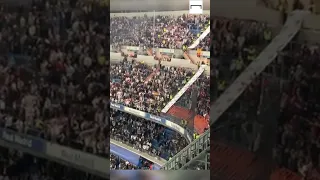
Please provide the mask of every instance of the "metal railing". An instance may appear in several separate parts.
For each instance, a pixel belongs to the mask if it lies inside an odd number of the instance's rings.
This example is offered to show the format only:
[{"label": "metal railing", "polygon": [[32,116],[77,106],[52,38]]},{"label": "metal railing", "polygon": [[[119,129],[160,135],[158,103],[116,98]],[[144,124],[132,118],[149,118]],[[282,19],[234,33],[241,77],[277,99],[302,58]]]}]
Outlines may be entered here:
[{"label": "metal railing", "polygon": [[[164,170],[172,170],[187,169],[188,167],[199,163],[198,161],[204,157],[209,155],[210,153],[210,131],[206,131],[206,132],[202,134],[199,138],[196,139],[192,142],[186,147],[168,161],[167,162],[162,168]],[[207,162],[210,158],[206,158]],[[205,163],[210,164],[210,161]]]}]

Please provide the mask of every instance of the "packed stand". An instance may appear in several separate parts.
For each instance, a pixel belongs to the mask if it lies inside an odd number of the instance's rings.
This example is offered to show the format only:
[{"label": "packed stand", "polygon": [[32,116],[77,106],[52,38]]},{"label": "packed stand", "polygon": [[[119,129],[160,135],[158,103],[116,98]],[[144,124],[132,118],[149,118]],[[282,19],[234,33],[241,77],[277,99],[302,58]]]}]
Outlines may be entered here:
[{"label": "packed stand", "polygon": [[10,150],[6,148],[0,147],[0,180],[24,180],[31,179],[54,180],[106,180],[107,178],[100,177],[78,170],[53,162],[43,159],[32,156],[28,154],[25,154],[19,151],[14,150]]},{"label": "packed stand", "polygon": [[124,143],[128,144],[133,147],[143,152],[145,152],[153,156],[160,157],[167,160],[172,157],[185,147],[186,147],[187,143],[186,139],[179,134],[163,126],[153,122],[140,118],[118,111],[113,111],[112,109],[110,119],[111,123],[110,127],[111,131],[111,138]]},{"label": "packed stand", "polygon": [[139,169],[144,170],[152,170],[153,168],[153,163],[150,161],[142,157],[139,158],[139,161],[137,165],[130,163],[130,162],[115,155],[111,154],[110,157],[110,163],[111,170],[135,170]]},{"label": "packed stand", "polygon": [[191,102],[192,103],[190,98],[192,94],[192,91],[195,87],[198,91],[197,100],[197,105],[196,112],[195,113],[199,115],[204,116],[208,115],[210,111],[210,76],[206,75],[207,74],[202,74],[193,84],[179,99],[175,104],[176,105],[188,108],[191,106]]},{"label": "packed stand", "polygon": [[[185,49],[193,43],[209,25],[210,21],[209,15],[193,15],[185,14],[180,16],[166,15],[168,16],[161,15],[151,16],[145,15],[142,17],[129,17],[123,16],[119,17],[117,16],[111,17],[111,21],[110,26],[111,29],[110,44],[116,47],[123,46],[137,46],[150,48],[151,47],[158,48],[181,49]],[[207,49],[209,49],[209,44],[205,43],[200,44]]]},{"label": "packed stand", "polygon": [[[215,68],[211,69],[211,73],[215,75],[211,80],[212,80],[210,88],[211,94],[211,103],[221,95],[245,69],[250,63],[254,61],[259,54],[272,40],[274,31],[265,23],[248,20],[231,19],[220,17],[212,17],[211,30],[212,41],[211,42],[212,53],[210,54],[214,60],[213,64]],[[215,127],[217,128],[218,139],[223,139],[224,142],[231,141],[246,147],[251,151],[255,151],[259,149],[260,134],[258,129],[262,126],[257,120],[261,101],[260,96],[267,88],[267,84],[264,77],[255,75],[255,79],[252,83],[228,110],[219,118],[224,120],[223,122],[218,120]],[[230,126],[236,128],[231,133],[230,128],[222,128],[225,127],[230,127]],[[235,123],[234,119],[238,119]]]},{"label": "packed stand", "polygon": [[115,64],[111,64],[110,71],[110,98],[112,102],[121,104],[146,112],[158,115],[165,106],[188,81],[195,74],[192,70],[174,67],[158,66],[151,67],[141,62],[138,62],[134,60],[130,61],[124,59],[121,63]]},{"label": "packed stand", "polygon": [[277,145],[274,149],[274,157],[278,164],[304,176],[317,176],[319,179],[319,157],[320,153],[319,138],[319,125],[320,117],[319,92],[320,88],[319,84],[320,72],[320,63],[319,58],[320,50],[318,45],[312,46],[294,44],[290,50],[284,52],[283,60],[285,69],[283,70],[288,76],[289,82],[282,93],[281,104],[281,112],[277,122],[278,124]]},{"label": "packed stand", "polygon": [[314,14],[317,14],[316,4],[314,0],[261,0],[262,4],[263,5],[269,8],[273,9],[286,13],[288,13],[295,10],[304,10],[309,11]]},{"label": "packed stand", "polygon": [[256,152],[260,148],[261,132],[263,125],[258,117],[260,112],[261,104],[261,95],[264,91],[268,91],[268,85],[262,75],[258,75],[260,76],[255,75],[254,79],[251,84],[247,87],[240,97],[224,112],[215,124],[215,126],[211,128],[211,131],[215,140],[221,142],[228,144],[235,145],[246,149],[252,152]]},{"label": "packed stand", "polygon": [[20,7],[16,9],[0,8],[0,51],[0,105],[0,125],[6,128],[36,136],[96,154],[107,156],[109,151],[108,128],[108,110],[109,106],[107,102],[108,77],[107,46],[106,42],[108,29],[108,7],[104,7],[82,1],[71,0],[43,1],[34,1],[31,7]]},{"label": "packed stand", "polygon": [[217,94],[218,96],[232,83],[234,79],[238,77],[245,68],[252,62],[253,62],[260,52],[272,39],[272,32],[270,28],[264,23],[254,21],[244,20],[230,19],[219,17],[213,17],[212,20],[211,34],[212,38],[211,46],[212,50],[211,56],[212,56],[215,62],[213,62],[216,70],[216,80],[218,81],[215,88],[218,92]]},{"label": "packed stand", "polygon": [[113,170],[133,170],[138,169],[138,167],[126,160],[122,159],[119,157],[115,155],[111,154],[110,155],[110,169]]}]

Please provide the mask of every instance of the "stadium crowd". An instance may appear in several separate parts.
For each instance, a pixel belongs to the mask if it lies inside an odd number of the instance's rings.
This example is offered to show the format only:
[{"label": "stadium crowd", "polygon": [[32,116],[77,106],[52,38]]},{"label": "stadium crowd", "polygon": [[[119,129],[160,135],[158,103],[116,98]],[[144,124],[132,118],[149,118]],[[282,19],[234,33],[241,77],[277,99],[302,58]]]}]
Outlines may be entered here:
[{"label": "stadium crowd", "polygon": [[1,4],[0,13],[0,100],[0,125],[5,128],[39,137],[79,149],[108,157],[109,148],[108,131],[108,113],[109,106],[107,100],[108,73],[107,48],[107,41],[109,18],[107,7],[85,1],[69,0],[45,1],[35,1],[28,7],[6,7]]},{"label": "stadium crowd", "polygon": [[135,164],[131,163],[128,161],[121,158],[120,157],[113,154],[110,154],[110,169],[113,170],[138,170],[136,169],[148,170],[146,169],[152,170],[153,166],[153,163],[150,161],[142,157],[139,158],[139,160],[138,164]]},{"label": "stadium crowd", "polygon": [[306,10],[311,12],[312,13],[317,14],[316,4],[314,0],[261,0],[262,4],[263,5],[269,8],[270,8],[283,12],[288,13],[294,10]]},{"label": "stadium crowd", "polygon": [[[186,14],[178,16],[164,15],[159,15],[151,16],[146,14],[142,17],[133,17],[117,16],[111,17],[111,21],[110,26],[111,29],[110,44],[116,47],[123,46],[137,46],[150,48],[151,47],[159,48],[180,49],[185,49],[193,44],[193,43],[210,24],[210,19],[209,15],[194,15]],[[198,46],[208,51],[210,47],[209,41],[209,37],[200,43]]]},{"label": "stadium crowd", "polygon": [[[241,125],[239,129],[233,132],[228,129],[216,130],[220,137],[224,137],[224,139],[231,139],[244,142],[250,151],[256,152],[259,148],[261,135],[262,122],[257,121],[259,114],[262,110],[262,94],[266,94],[268,99],[275,99],[281,96],[280,110],[280,116],[273,120],[277,122],[277,135],[276,144],[273,150],[273,157],[279,166],[290,170],[307,178],[319,179],[320,175],[319,166],[320,149],[319,140],[319,105],[318,101],[319,97],[319,87],[318,83],[320,76],[319,65],[319,56],[320,52],[319,45],[310,45],[297,43],[293,43],[282,53],[276,63],[271,66],[280,66],[275,68],[282,71],[277,73],[276,77],[263,74],[256,77],[256,79],[243,94],[223,116],[223,120],[230,119],[232,120],[237,119]],[[253,47],[256,49],[254,58],[259,52],[262,46],[263,47],[271,40],[272,36],[268,36],[268,30],[265,25],[254,22],[247,22],[255,27],[256,36],[252,36],[252,41],[239,50],[232,49],[223,55],[221,49],[214,50],[214,56],[216,56],[219,70],[216,74],[220,81],[230,82],[241,73],[244,68],[254,59],[250,57],[250,48]],[[272,86],[273,81],[277,82],[280,78],[282,89],[272,92]],[[222,89],[219,81],[217,88],[218,94],[222,94],[226,87]],[[255,130],[254,124],[260,125],[260,131]],[[236,59],[232,63],[228,63],[227,59],[231,60]],[[215,40],[213,40],[213,48],[215,49]],[[236,58],[240,53],[242,57]],[[245,21],[239,21],[241,25]],[[235,24],[237,20],[230,23]],[[243,139],[241,134],[245,134]],[[251,27],[246,29],[252,30]],[[223,35],[223,39],[227,36]],[[228,57],[231,53],[232,57]],[[239,65],[237,61],[240,60]],[[241,131],[245,133],[238,133]]]},{"label": "stadium crowd", "polygon": [[[212,88],[217,90],[217,95],[221,94],[244,69],[249,64],[254,60],[263,47],[268,44],[272,38],[272,30],[264,23],[246,20],[239,20],[216,17],[211,17],[212,27],[212,43],[209,35],[203,41],[210,43],[214,52],[212,56],[217,60],[214,63],[216,67],[216,75],[218,83]],[[140,110],[158,114],[165,105],[175,94],[179,90],[179,86],[170,86],[169,92],[175,92],[167,94],[165,84],[162,86],[163,90],[154,91],[153,87],[157,88],[157,75],[160,74],[160,83],[165,82],[172,85],[172,80],[166,81],[166,77],[170,80],[173,77],[162,73],[163,69],[155,66],[151,67],[137,62],[131,63],[127,61],[120,64],[112,65],[111,70],[111,95],[112,101],[130,106]],[[155,16],[155,26],[153,26],[153,17],[146,16],[142,17],[135,17],[131,18],[125,17],[111,17],[111,44],[115,46],[123,45],[140,46],[150,47],[153,42],[151,39],[157,35],[161,40],[154,43],[156,47],[163,47],[162,40],[166,37],[166,33],[160,32],[153,34],[153,28],[144,28],[147,27],[155,27],[154,29],[162,31],[166,31],[172,27],[179,27],[181,23],[189,27],[188,32],[193,31],[195,25],[193,21],[187,19],[196,17],[202,20],[203,16],[191,16],[185,15],[177,17],[171,16]],[[198,102],[199,110],[204,112],[197,112],[202,115],[208,114],[209,106],[209,88],[202,88],[201,85]],[[197,82],[200,84],[209,86],[209,78],[201,77]],[[176,38],[187,39],[193,39],[181,32]],[[199,20],[199,25],[205,28],[207,21]],[[184,105],[189,101],[182,98],[177,102]],[[131,29],[144,29],[145,31],[136,31]],[[161,80],[161,75],[165,75],[165,80]],[[128,28],[122,28],[127,26],[132,27],[128,32]],[[178,42],[175,38],[171,42]],[[134,64],[133,68],[127,64]],[[136,79],[134,84],[131,79]],[[128,72],[134,74],[134,76],[128,74]],[[133,86],[138,88],[126,88]],[[173,68],[171,74],[176,70]],[[190,24],[186,25],[185,20]],[[151,90],[147,91],[151,85]],[[130,91],[133,91],[134,97]],[[166,47],[169,48],[177,48],[175,47]],[[172,28],[174,30],[180,28]],[[191,77],[187,77],[188,81]],[[188,99],[186,95],[183,96]],[[149,33],[144,32],[151,31]],[[144,101],[148,103],[140,102]]]},{"label": "stadium crowd", "polygon": [[132,61],[125,59],[118,64],[111,64],[110,71],[110,98],[112,102],[125,105],[142,111],[155,114],[159,114],[164,107],[191,78],[195,74],[192,70],[174,67],[158,66],[151,67],[145,64],[138,62],[133,59]]},{"label": "stadium crowd", "polygon": [[25,154],[19,151],[9,149],[0,147],[0,179],[3,180],[31,180],[29,179],[36,180],[106,180],[106,178],[99,177],[82,171],[78,170],[50,161],[32,156],[28,154]]},{"label": "stadium crowd", "polygon": [[[211,47],[214,51],[212,56],[218,60],[213,63],[216,65],[216,77],[218,81],[217,86],[211,89],[210,86],[210,78],[203,75],[197,80],[194,86],[199,87],[199,93],[197,113],[204,116],[209,112],[210,103],[209,98],[210,92],[216,90],[219,96],[245,68],[249,64],[253,61],[260,51],[271,41],[273,32],[266,24],[258,22],[245,20],[239,20],[214,17],[211,22],[213,25],[211,40],[205,40],[210,37],[205,38],[204,42],[211,42]],[[126,59],[119,64],[111,64],[111,80],[110,84],[111,90],[111,101],[118,103],[151,113],[158,114],[166,104],[178,91],[192,76],[191,71],[187,72],[189,70],[155,66],[151,67],[143,63],[134,60],[130,61]],[[153,28],[139,28],[142,27],[153,27],[152,18],[146,16],[144,17],[135,17],[131,19],[124,17],[112,17],[111,22],[111,43],[115,46],[123,45],[138,46],[150,46],[170,48],[182,48],[181,44],[171,44],[166,41],[167,45],[161,44],[166,32],[162,37],[162,32],[157,34],[153,34]],[[255,95],[254,101],[250,102],[244,107],[248,113],[240,114],[241,119],[246,119],[242,117],[252,116],[250,108],[257,113],[257,105],[259,105],[259,92],[254,89],[260,89],[261,80],[258,76],[257,79],[245,94],[244,99],[250,99],[250,96]],[[130,137],[129,135],[132,130],[128,130],[125,136],[121,135],[120,141],[124,141],[139,149],[151,151],[155,155],[162,156],[162,152],[152,148],[153,144],[150,138],[142,144],[135,140],[136,136]],[[146,126],[146,130],[157,125],[132,116],[131,115],[130,122],[135,123],[139,126]],[[173,23],[168,17],[166,21],[157,15],[159,23],[160,30],[165,32]],[[189,102],[191,94],[191,88],[179,100],[176,104],[189,107]],[[111,135],[115,138],[115,131],[119,137],[122,132],[117,129],[118,125],[110,125],[113,126]],[[127,124],[128,118],[122,115],[120,117],[125,120],[123,126],[126,128],[133,128]],[[127,26],[133,27],[133,29],[145,29],[145,31],[128,31],[128,28],[121,28]],[[250,141],[246,144],[253,150],[254,141]],[[187,35],[180,33],[181,39],[191,39]],[[158,39],[153,45],[152,38],[159,34]],[[161,87],[163,91],[159,91],[159,83],[163,84]],[[113,116],[111,123],[116,123]],[[189,31],[192,31],[192,27],[189,27]],[[150,30],[150,34],[145,32]],[[179,151],[174,151],[173,155]],[[135,120],[131,119],[140,119],[139,121]],[[168,148],[163,149],[168,150]]]},{"label": "stadium crowd", "polygon": [[175,104],[175,105],[187,108],[191,107],[192,100],[191,102],[190,98],[192,93],[192,89],[197,88],[198,92],[197,105],[196,111],[195,113],[202,116],[206,117],[206,115],[208,115],[210,111],[210,76],[206,75],[207,74],[202,74],[194,83],[179,99]]},{"label": "stadium crowd", "polygon": [[281,109],[280,116],[277,121],[278,123],[277,145],[274,149],[274,157],[278,164],[302,175],[306,177],[315,176],[317,180],[320,176],[319,169],[320,146],[319,141],[319,97],[319,92],[320,88],[318,83],[320,76],[320,71],[319,56],[320,50],[318,45],[293,44],[289,50],[285,51],[283,55],[284,71],[287,75],[288,84],[284,88],[281,99]]},{"label": "stadium crowd", "polygon": [[138,167],[130,163],[129,161],[122,159],[119,157],[113,154],[110,154],[110,169],[113,170],[131,170],[138,169]]},{"label": "stadium crowd", "polygon": [[185,147],[188,144],[186,139],[179,134],[163,126],[153,122],[125,113],[118,111],[112,110],[110,118],[110,133],[111,138],[121,142],[129,145],[141,151],[149,154],[156,157],[160,157],[167,160],[172,157]]},{"label": "stadium crowd", "polygon": [[260,51],[272,40],[272,30],[265,23],[248,20],[241,20],[222,18],[213,18],[212,29],[211,28],[212,38],[212,45],[211,43],[212,51],[211,55],[215,61],[213,63],[217,72],[212,72],[214,73],[218,82],[215,88],[217,92],[217,95],[220,95],[233,81],[251,62],[255,60]]}]

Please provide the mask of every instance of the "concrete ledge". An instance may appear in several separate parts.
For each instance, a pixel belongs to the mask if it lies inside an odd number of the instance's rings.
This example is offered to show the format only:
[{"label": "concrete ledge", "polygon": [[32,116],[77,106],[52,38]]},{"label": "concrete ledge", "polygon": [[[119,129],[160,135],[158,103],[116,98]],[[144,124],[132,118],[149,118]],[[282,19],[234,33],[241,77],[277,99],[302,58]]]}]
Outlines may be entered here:
[{"label": "concrete ledge", "polygon": [[167,161],[165,159],[159,158],[159,159],[149,155],[149,154],[139,151],[125,144],[120,142],[113,139],[110,139],[110,143],[118,146],[132,152],[133,153],[145,158],[146,159],[157,164],[162,167]]}]

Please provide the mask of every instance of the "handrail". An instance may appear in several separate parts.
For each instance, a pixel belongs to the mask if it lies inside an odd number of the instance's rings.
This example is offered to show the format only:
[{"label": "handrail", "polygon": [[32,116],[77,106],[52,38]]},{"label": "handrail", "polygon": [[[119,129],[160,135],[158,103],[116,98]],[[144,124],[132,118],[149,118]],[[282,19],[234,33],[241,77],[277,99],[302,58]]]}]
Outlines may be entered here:
[{"label": "handrail", "polygon": [[253,81],[254,77],[258,75],[277,57],[278,53],[283,50],[286,46],[294,37],[298,33],[301,28],[304,18],[307,13],[304,11],[293,11],[288,17],[288,19],[283,27],[280,32],[272,41],[259,55],[242,73],[229,87],[213,104],[210,109],[210,114],[212,118],[211,119],[210,124],[213,125],[218,119],[233,103],[251,83]]},{"label": "handrail", "polygon": [[203,65],[202,65],[197,72],[185,85],[174,97],[161,111],[162,113],[166,113],[179,99],[188,89],[202,74],[204,72],[204,68],[207,66]]},{"label": "handrail", "polygon": [[153,162],[161,167],[167,162],[165,159],[159,157],[157,158],[153,157],[148,154],[135,149],[129,146],[114,139],[110,139],[110,143],[120,147],[129,151],[142,157],[143,157],[148,160],[152,162]]}]

